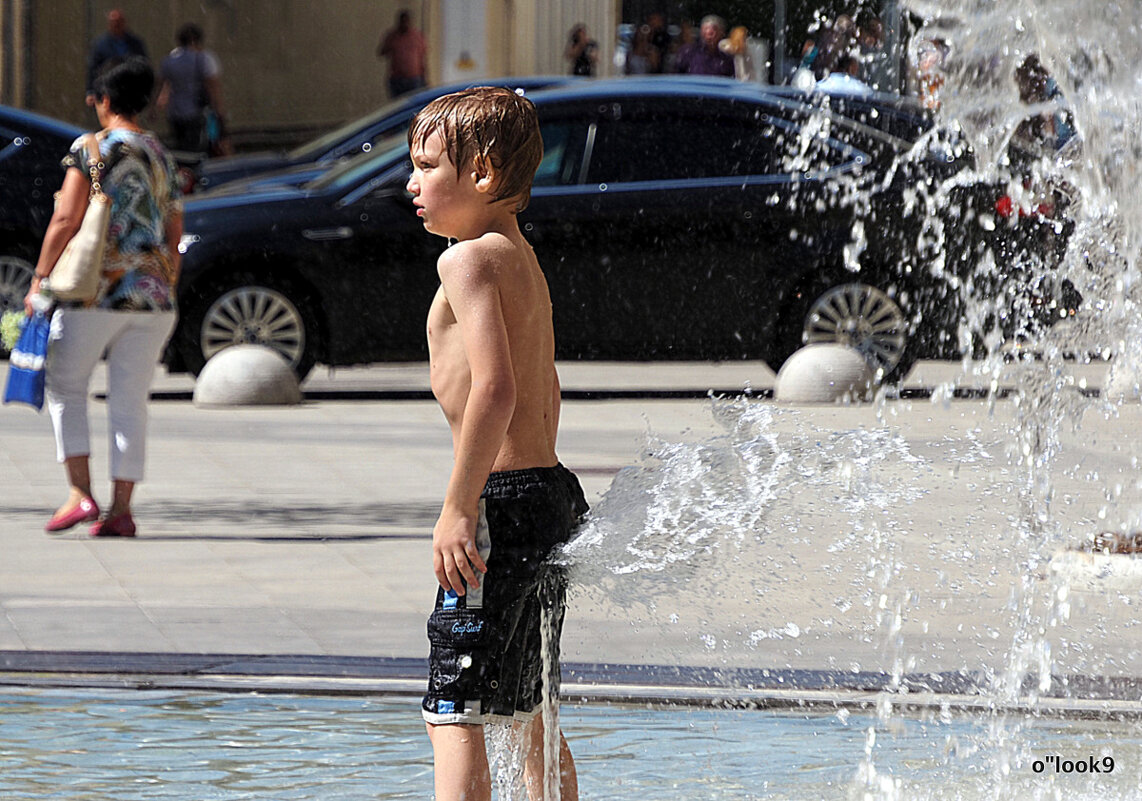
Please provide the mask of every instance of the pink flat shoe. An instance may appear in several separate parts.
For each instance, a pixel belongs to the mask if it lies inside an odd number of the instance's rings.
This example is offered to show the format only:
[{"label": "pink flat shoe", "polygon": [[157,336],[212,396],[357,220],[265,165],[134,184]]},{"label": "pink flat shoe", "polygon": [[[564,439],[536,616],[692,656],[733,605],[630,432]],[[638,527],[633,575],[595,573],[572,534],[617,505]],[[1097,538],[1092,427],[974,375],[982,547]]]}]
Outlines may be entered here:
[{"label": "pink flat shoe", "polygon": [[128,512],[120,515],[113,516],[97,521],[90,529],[90,535],[94,537],[136,537],[136,527],[131,514]]},{"label": "pink flat shoe", "polygon": [[80,501],[78,506],[70,512],[58,514],[52,517],[45,527],[45,532],[56,533],[69,529],[80,523],[93,521],[98,519],[100,511],[93,499],[86,497]]}]

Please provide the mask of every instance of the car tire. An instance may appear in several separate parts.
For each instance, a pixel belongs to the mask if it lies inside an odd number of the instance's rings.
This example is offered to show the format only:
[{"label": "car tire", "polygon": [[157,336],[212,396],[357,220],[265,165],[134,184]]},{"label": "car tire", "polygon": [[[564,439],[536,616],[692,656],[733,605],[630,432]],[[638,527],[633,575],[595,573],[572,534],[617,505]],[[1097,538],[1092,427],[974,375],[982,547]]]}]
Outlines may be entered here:
[{"label": "car tire", "polygon": [[[34,276],[34,264],[22,255],[14,254],[0,255],[0,315],[10,311],[19,311],[24,309],[24,301]],[[0,357],[7,357],[9,352],[0,345]]]},{"label": "car tire", "polygon": [[256,344],[268,347],[281,354],[290,364],[300,381],[304,380],[315,364],[320,334],[312,308],[305,293],[289,282],[245,274],[209,284],[186,305],[177,338],[179,353],[187,370],[196,377],[210,357],[227,347],[238,344]]},{"label": "car tire", "polygon": [[861,352],[870,363],[880,371],[883,379],[897,379],[904,376],[916,360],[910,348],[909,323],[904,311],[894,299],[881,289],[861,282],[848,282],[816,287],[795,293],[781,321],[775,357],[769,363],[776,372],[788,357],[805,344],[834,343],[849,345]]}]

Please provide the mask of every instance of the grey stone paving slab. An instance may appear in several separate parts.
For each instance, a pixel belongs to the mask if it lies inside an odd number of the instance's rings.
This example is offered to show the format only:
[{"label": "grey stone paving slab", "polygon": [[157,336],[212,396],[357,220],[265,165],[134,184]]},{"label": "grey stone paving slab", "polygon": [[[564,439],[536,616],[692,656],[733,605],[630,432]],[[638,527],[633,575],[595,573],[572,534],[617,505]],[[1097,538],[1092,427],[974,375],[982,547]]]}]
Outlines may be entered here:
[{"label": "grey stone paving slab", "polygon": [[[566,402],[559,446],[563,462],[578,471],[595,509],[625,524],[585,558],[614,562],[633,533],[652,532],[643,549],[664,558],[691,537],[699,544],[668,571],[643,570],[574,588],[564,639],[565,659],[588,664],[686,664],[699,667],[834,670],[847,675],[1002,670],[1011,651],[1027,648],[1025,666],[1038,665],[1018,610],[1026,602],[1043,621],[1053,669],[1060,673],[1130,677],[1142,662],[1142,628],[1137,621],[1142,574],[1123,567],[1133,560],[1075,562],[1064,548],[1089,543],[1092,533],[1142,520],[1142,493],[1127,434],[1142,426],[1142,406],[1126,405],[1107,415],[1092,406],[1076,428],[1062,427],[1051,466],[1053,530],[1038,539],[1020,532],[1028,480],[1007,456],[1014,413],[1012,403],[936,399],[850,407],[784,407],[764,401],[719,407],[707,400]],[[139,539],[127,542],[92,541],[80,530],[52,539],[41,528],[65,489],[46,418],[19,407],[0,407],[0,649],[423,658],[424,620],[435,590],[428,543],[452,457],[449,436],[435,404],[423,401],[319,401],[288,409],[198,410],[183,400],[153,402],[148,478],[138,492]],[[106,425],[102,403],[92,403],[93,469],[101,497],[106,498]],[[673,366],[674,385],[700,385],[712,373]],[[632,465],[654,480],[630,490],[619,472]],[[955,378],[953,367],[922,364],[928,383]],[[640,373],[615,367],[598,373],[617,387]],[[356,386],[396,379],[353,371]],[[723,527],[715,536],[699,530],[703,515]],[[162,377],[160,386],[177,389],[179,377]]]},{"label": "grey stone paving slab", "polygon": [[[230,605],[210,607],[194,606],[190,607],[149,604],[144,607],[147,615],[156,621],[155,626],[175,647],[167,650],[192,653],[209,653],[227,649],[239,652],[258,653],[322,653],[317,643],[292,617],[289,610],[278,607]],[[272,643],[272,648],[260,647]]]},{"label": "grey stone paving slab", "polygon": [[366,652],[377,657],[418,657],[425,660],[428,655],[428,644],[425,632],[426,614],[422,611],[391,610],[383,605],[371,610],[351,608],[322,608],[291,611],[291,619],[317,643],[321,653],[333,655],[361,655],[361,644],[368,644]]},{"label": "grey stone paving slab", "polygon": [[13,621],[10,620],[6,610],[0,616],[0,651],[11,650],[23,650],[28,647],[26,642],[20,636]]},{"label": "grey stone paving slab", "polygon": [[64,642],[71,649],[84,650],[181,651],[179,644],[167,638],[146,611],[134,604],[93,602],[85,600],[79,603],[59,604],[46,601],[34,604],[5,604],[5,613],[13,624],[27,648],[37,650],[58,650]]}]

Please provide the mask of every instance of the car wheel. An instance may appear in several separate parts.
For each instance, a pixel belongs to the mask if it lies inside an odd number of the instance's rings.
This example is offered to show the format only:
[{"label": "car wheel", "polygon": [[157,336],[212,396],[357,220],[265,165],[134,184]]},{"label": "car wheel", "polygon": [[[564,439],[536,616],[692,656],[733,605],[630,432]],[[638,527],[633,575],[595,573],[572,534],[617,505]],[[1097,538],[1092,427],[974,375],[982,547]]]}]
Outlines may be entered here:
[{"label": "car wheel", "polygon": [[864,283],[847,283],[833,286],[820,292],[807,295],[808,304],[796,304],[786,319],[781,337],[781,362],[804,344],[835,343],[851,346],[860,352],[886,377],[902,376],[911,366],[913,359],[908,352],[908,321],[903,311],[893,298],[879,288]]},{"label": "car wheel", "polygon": [[[0,255],[0,315],[10,311],[16,311],[24,309],[24,300],[32,282],[34,271],[34,264],[21,257],[12,255]],[[0,345],[0,355],[7,356],[9,352]]]},{"label": "car wheel", "polygon": [[316,361],[317,330],[312,313],[303,298],[288,285],[251,277],[245,280],[213,285],[210,290],[200,294],[200,299],[191,306],[180,334],[180,351],[187,369],[196,376],[208,359],[225,348],[239,344],[254,344],[266,346],[281,354],[290,364],[301,381],[307,376]]}]

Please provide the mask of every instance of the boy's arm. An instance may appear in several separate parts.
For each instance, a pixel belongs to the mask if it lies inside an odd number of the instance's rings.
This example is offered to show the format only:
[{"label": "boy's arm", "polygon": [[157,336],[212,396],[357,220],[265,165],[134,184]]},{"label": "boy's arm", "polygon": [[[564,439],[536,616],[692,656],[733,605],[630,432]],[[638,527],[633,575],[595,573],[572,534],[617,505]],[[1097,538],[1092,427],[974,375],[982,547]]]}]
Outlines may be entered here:
[{"label": "boy's arm", "polygon": [[435,574],[442,587],[463,596],[465,589],[461,577],[471,586],[480,586],[476,571],[486,572],[486,566],[478,553],[475,539],[479,499],[504,440],[515,409],[516,389],[505,322],[502,311],[496,263],[487,249],[476,242],[465,242],[452,247],[440,258],[439,271],[445,295],[457,321],[470,371],[471,383],[454,455],[454,464],[441,513],[434,531],[433,541]]},{"label": "boy's arm", "polygon": [[548,435],[553,448],[556,444],[561,408],[561,387],[558,372],[553,369],[552,412],[552,417]]}]

